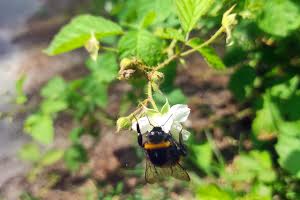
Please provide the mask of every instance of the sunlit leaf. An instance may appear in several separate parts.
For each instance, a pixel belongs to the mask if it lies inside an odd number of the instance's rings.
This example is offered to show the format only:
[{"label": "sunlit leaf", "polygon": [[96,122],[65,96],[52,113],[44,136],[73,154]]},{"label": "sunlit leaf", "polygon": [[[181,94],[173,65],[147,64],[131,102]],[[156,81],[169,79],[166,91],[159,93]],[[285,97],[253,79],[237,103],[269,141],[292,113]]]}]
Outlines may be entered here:
[{"label": "sunlit leaf", "polygon": [[141,60],[146,64],[152,66],[156,65],[156,64],[162,60],[163,56],[164,42],[149,32],[145,30],[141,30],[135,31],[131,31],[124,35],[120,40],[118,45],[121,58],[135,57]]},{"label": "sunlit leaf", "polygon": [[68,24],[64,26],[54,38],[47,49],[45,50],[48,55],[54,55],[70,51],[79,47],[83,47],[85,43],[89,40],[91,33],[94,33],[96,38],[99,39],[103,37],[117,35],[122,33],[121,27],[115,23],[102,17],[89,15],[81,15],[76,17]]},{"label": "sunlit leaf", "polygon": [[[224,69],[225,69],[225,66],[222,60],[219,55],[218,55],[214,49],[214,48],[207,46],[203,46],[205,47],[199,48],[196,50],[202,55],[204,59],[207,63],[210,66],[214,68],[219,70]],[[188,45],[192,47],[193,48],[195,48],[200,45],[200,44],[204,42],[200,39],[193,39],[188,42]]]},{"label": "sunlit leaf", "polygon": [[289,0],[274,0],[270,1],[266,1],[264,4],[263,12],[258,20],[258,24],[260,28],[266,32],[274,35],[283,37],[288,35],[291,32],[299,28],[300,24],[300,20],[298,20],[300,17],[300,10],[299,3],[298,5],[295,1]]},{"label": "sunlit leaf", "polygon": [[185,32],[190,32],[195,26],[200,18],[208,12],[214,2],[214,0],[176,0],[176,8],[177,14],[180,20],[181,25]]},{"label": "sunlit leaf", "polygon": [[64,151],[62,150],[50,150],[46,152],[43,156],[39,163],[39,164],[43,166],[47,166],[51,165],[55,163],[61,159],[62,159],[63,155],[64,155]]},{"label": "sunlit leaf", "polygon": [[37,144],[29,143],[31,144],[26,144],[19,150],[18,155],[21,159],[26,161],[35,162],[39,160],[41,156],[40,149],[38,145]]}]

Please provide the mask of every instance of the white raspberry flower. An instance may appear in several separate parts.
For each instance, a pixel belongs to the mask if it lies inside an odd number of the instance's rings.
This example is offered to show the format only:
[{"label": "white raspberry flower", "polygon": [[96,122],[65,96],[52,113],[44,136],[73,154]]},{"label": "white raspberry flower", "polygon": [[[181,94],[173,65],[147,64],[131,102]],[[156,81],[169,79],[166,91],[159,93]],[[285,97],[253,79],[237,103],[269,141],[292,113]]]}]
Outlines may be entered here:
[{"label": "white raspberry flower", "polygon": [[[191,133],[186,130],[184,130],[181,124],[182,123],[186,121],[190,113],[190,110],[187,105],[181,104],[172,105],[171,109],[167,101],[166,103],[161,110],[161,112],[157,112],[153,110],[149,109],[147,109],[146,116],[139,119],[138,120],[138,121],[142,135],[143,134],[152,130],[153,127],[162,127],[162,130],[167,133],[171,132],[171,134],[177,134],[181,131],[184,140],[187,140],[190,134]],[[132,129],[136,131],[137,122],[136,121],[132,123]]]}]

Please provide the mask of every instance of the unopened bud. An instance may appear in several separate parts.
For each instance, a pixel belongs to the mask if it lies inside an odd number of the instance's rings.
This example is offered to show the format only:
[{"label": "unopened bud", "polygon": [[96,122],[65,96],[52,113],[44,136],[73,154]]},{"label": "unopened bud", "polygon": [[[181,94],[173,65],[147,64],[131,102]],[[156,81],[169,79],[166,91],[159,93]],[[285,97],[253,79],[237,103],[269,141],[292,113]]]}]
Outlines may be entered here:
[{"label": "unopened bud", "polygon": [[100,48],[100,44],[96,37],[95,36],[94,32],[92,32],[91,35],[90,39],[85,43],[85,48],[88,52],[93,60],[97,60],[98,54],[98,52]]},{"label": "unopened bud", "polygon": [[119,132],[119,131],[124,129],[128,129],[130,128],[132,123],[131,122],[131,117],[129,116],[127,117],[121,117],[118,119],[116,125],[117,123],[117,132]]}]

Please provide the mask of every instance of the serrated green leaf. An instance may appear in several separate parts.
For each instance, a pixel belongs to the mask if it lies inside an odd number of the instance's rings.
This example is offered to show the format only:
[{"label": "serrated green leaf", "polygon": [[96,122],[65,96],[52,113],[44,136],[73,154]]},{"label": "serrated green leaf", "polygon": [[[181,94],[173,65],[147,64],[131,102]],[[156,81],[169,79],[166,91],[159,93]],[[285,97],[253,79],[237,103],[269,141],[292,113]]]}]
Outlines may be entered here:
[{"label": "serrated green leaf", "polygon": [[150,66],[154,66],[162,60],[163,56],[164,42],[158,38],[156,37],[151,33],[145,30],[140,30],[136,31],[131,31],[126,34],[120,39],[119,44],[118,43],[120,56],[122,58],[126,58],[135,57],[141,60],[146,64]]},{"label": "serrated green leaf", "polygon": [[67,84],[66,83],[61,77],[54,77],[42,88],[41,92],[41,96],[45,98],[53,99],[57,99],[61,98],[66,91]]},{"label": "serrated green leaf", "polygon": [[21,159],[26,161],[35,162],[39,160],[41,156],[40,149],[38,145],[37,144],[29,143],[31,144],[26,144],[19,150],[18,155]]},{"label": "serrated green leaf", "polygon": [[86,64],[93,74],[92,77],[98,80],[100,85],[101,82],[108,83],[116,79],[118,72],[118,65],[116,59],[116,55],[112,53],[103,53],[105,54],[101,54],[96,61],[89,59],[87,60]]},{"label": "serrated green leaf", "polygon": [[299,166],[300,160],[300,141],[299,137],[289,136],[291,135],[280,135],[278,141],[278,142],[275,147],[276,150],[279,156],[279,160],[278,160],[281,167],[299,179],[300,179],[300,164]]},{"label": "serrated green leaf", "polygon": [[137,5],[137,18],[140,19],[144,19],[146,15],[149,15],[149,13],[155,13],[155,18],[153,22],[154,23],[158,23],[162,22],[172,14],[173,10],[173,0],[162,0],[164,1],[158,0],[151,0],[153,1],[145,0],[139,0],[135,1]]},{"label": "serrated green leaf", "polygon": [[188,33],[189,32],[194,28],[200,18],[206,14],[209,10],[214,2],[214,0],[176,0],[176,10],[182,27],[184,31]]},{"label": "serrated green leaf", "polygon": [[42,166],[47,166],[51,165],[55,163],[61,159],[62,159],[63,155],[64,155],[64,151],[62,150],[50,150],[46,152],[43,156],[39,163]]},{"label": "serrated green leaf", "polygon": [[31,135],[33,139],[43,144],[49,144],[53,142],[54,134],[53,120],[50,117],[50,116],[38,114],[34,114],[27,118],[24,125],[24,130],[30,135]]},{"label": "serrated green leaf", "polygon": [[258,24],[261,29],[268,33],[278,36],[285,37],[291,32],[299,28],[300,24],[300,9],[299,4],[291,0],[273,0],[271,1],[266,1],[264,4],[263,12],[258,20]]},{"label": "serrated green leaf", "polygon": [[184,36],[182,32],[182,30],[180,30],[168,27],[169,28],[162,29],[164,28],[160,28],[156,29],[155,34],[157,36],[164,39],[173,39],[183,42],[185,42],[185,40]]},{"label": "serrated green leaf", "polygon": [[251,95],[252,90],[254,85],[254,81],[256,77],[256,73],[254,68],[248,66],[244,66],[238,69],[231,75],[228,87],[234,95],[237,100],[242,101],[244,100]]},{"label": "serrated green leaf", "polygon": [[[205,47],[199,48],[196,50],[202,55],[204,59],[207,63],[210,66],[216,69],[221,70],[226,68],[221,58],[219,57],[214,48],[207,46],[203,46]],[[194,48],[200,45],[200,44],[204,42],[200,39],[193,39],[188,42],[188,45]]]},{"label": "serrated green leaf", "polygon": [[99,39],[103,37],[117,35],[122,33],[122,28],[115,23],[102,17],[89,15],[81,15],[76,17],[68,24],[63,27],[50,43],[49,47],[45,50],[48,55],[55,55],[70,51],[83,46],[89,39],[92,33],[94,33],[96,38]]}]

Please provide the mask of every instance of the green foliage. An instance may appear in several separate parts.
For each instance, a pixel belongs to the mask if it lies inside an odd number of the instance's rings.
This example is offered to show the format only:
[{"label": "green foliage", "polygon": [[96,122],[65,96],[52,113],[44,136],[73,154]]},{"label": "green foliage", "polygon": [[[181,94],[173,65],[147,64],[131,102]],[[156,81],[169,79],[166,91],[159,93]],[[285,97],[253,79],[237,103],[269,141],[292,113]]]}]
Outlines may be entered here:
[{"label": "green foliage", "polygon": [[268,33],[278,36],[284,37],[288,35],[290,32],[294,31],[300,27],[300,21],[294,19],[299,19],[300,17],[300,8],[295,1],[289,0],[271,0],[273,1],[268,1],[264,4],[263,9],[261,15],[258,20],[258,24],[260,28]]},{"label": "green foliage", "polygon": [[213,153],[211,145],[207,142],[208,143],[200,144],[194,144],[189,147],[190,157],[189,157],[192,162],[198,167],[208,174],[210,174],[212,169]]},{"label": "green foliage", "polygon": [[195,26],[201,17],[207,13],[211,7],[211,6],[214,2],[214,0],[176,0],[176,10],[182,26],[183,30],[187,33],[191,31]]},{"label": "green foliage", "polygon": [[143,29],[135,31],[131,31],[125,34],[120,40],[118,46],[121,58],[131,57],[135,57],[141,60],[146,64],[150,66],[154,66],[155,65],[160,61],[162,60],[163,53],[164,43],[163,41],[156,37],[151,33],[146,30]]},{"label": "green foliage", "polygon": [[18,154],[21,159],[27,161],[34,162],[38,161],[41,157],[41,155],[40,150],[37,144],[31,143],[30,144],[26,144],[19,150],[19,154]]},{"label": "green foliage", "polygon": [[49,144],[53,142],[54,134],[53,122],[51,118],[49,116],[41,114],[34,114],[32,115],[26,119],[24,126],[24,128],[25,132],[31,135],[34,140],[43,144]]},{"label": "green foliage", "polygon": [[217,186],[212,184],[210,185],[203,185],[198,188],[196,192],[196,196],[198,200],[217,200],[221,199],[228,200],[233,200],[234,198],[233,194],[229,191],[223,190]]},{"label": "green foliage", "polygon": [[22,75],[24,76],[22,76],[17,80],[16,85],[16,94],[17,92],[16,103],[18,104],[22,104],[26,103],[27,99],[27,98],[24,92],[23,91],[23,86],[26,79],[26,76]]},{"label": "green foliage", "polygon": [[89,39],[93,32],[98,40],[104,37],[110,36],[117,35],[122,33],[122,29],[119,25],[104,18],[88,15],[80,15],[73,19],[70,23],[63,27],[60,31],[54,38],[49,47],[45,50],[48,55],[55,55],[67,52],[83,46]]},{"label": "green foliage", "polygon": [[71,171],[75,171],[78,170],[81,164],[87,162],[88,160],[87,153],[83,146],[78,144],[76,144],[67,149],[67,150],[64,155],[64,160],[66,165]]},{"label": "green foliage", "polygon": [[254,87],[254,82],[256,77],[256,73],[254,69],[252,67],[246,66],[244,66],[239,69],[235,71],[233,75],[232,75],[228,86],[232,93],[234,94],[235,98],[239,100],[239,101],[243,101],[248,97],[251,95],[253,87]]},{"label": "green foliage", "polygon": [[[220,57],[219,57],[214,49],[208,46],[205,46],[205,47],[197,49],[198,52],[202,55],[204,59],[207,63],[210,66],[214,68],[219,70],[224,69],[225,69],[225,66],[223,62]],[[200,39],[196,38],[197,39],[190,40],[187,44],[193,48],[194,48],[198,46],[204,42]]]}]

